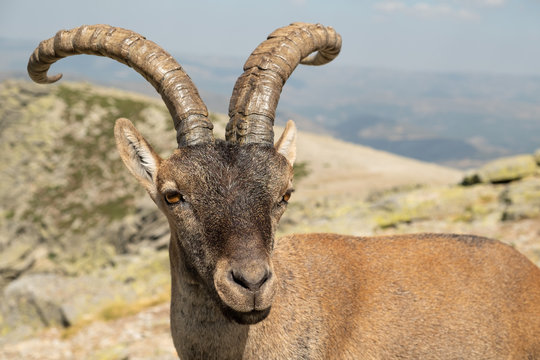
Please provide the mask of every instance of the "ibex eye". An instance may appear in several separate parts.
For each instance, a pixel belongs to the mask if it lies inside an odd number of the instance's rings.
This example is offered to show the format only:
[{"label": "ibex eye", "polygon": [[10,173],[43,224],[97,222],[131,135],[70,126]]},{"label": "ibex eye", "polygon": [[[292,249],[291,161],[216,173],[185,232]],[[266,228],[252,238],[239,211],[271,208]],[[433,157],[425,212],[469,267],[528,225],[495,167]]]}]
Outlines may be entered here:
[{"label": "ibex eye", "polygon": [[171,192],[166,194],[165,195],[165,199],[168,204],[175,204],[184,200],[183,196],[180,193],[176,192]]},{"label": "ibex eye", "polygon": [[285,193],[282,197],[280,201],[280,204],[287,204],[291,196],[292,191],[289,191]]}]

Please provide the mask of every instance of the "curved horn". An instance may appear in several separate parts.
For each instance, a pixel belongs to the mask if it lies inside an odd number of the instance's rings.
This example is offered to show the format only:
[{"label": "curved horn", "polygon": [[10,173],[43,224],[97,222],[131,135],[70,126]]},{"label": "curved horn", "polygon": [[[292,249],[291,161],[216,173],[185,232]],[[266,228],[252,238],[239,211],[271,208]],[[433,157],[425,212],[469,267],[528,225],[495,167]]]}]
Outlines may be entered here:
[{"label": "curved horn", "polygon": [[91,25],[58,32],[55,37],[42,41],[31,56],[27,68],[31,79],[38,83],[52,83],[62,78],[61,73],[48,78],[47,73],[51,65],[59,59],[72,55],[85,54],[109,57],[133,68],[152,84],[162,97],[173,119],[179,147],[214,141],[212,132],[213,126],[208,119],[207,109],[200,97],[196,88],[187,74],[171,55],[153,42],[134,32],[125,29],[103,25]]},{"label": "curved horn", "polygon": [[[248,143],[261,143],[273,145],[273,127],[275,112],[283,86],[296,67],[300,63],[308,65],[321,65],[330,62],[339,54],[341,47],[341,37],[332,27],[325,27],[319,24],[294,23],[288,26],[277,29],[269,35],[267,40],[261,43],[253,52],[247,60],[244,66],[244,72],[237,80],[230,100],[229,111],[230,120],[227,125],[226,136],[227,141],[243,144]],[[314,50],[319,52],[308,57]]]}]

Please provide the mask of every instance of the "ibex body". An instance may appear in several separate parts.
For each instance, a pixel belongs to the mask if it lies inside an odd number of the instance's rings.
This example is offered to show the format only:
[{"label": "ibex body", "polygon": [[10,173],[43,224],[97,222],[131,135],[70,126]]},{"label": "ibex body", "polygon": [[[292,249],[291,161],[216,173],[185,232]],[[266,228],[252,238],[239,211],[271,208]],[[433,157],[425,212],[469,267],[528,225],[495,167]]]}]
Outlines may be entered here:
[{"label": "ibex body", "polygon": [[275,230],[292,192],[292,168],[295,158],[296,129],[291,121],[274,146],[272,127],[281,88],[299,62],[318,65],[331,61],[339,52],[342,40],[333,30],[319,25],[295,24],[277,30],[252,53],[233,91],[226,141],[214,139],[206,108],[189,78],[172,57],[155,44],[132,32],[103,25],[87,26],[60,32],[53,38],[42,42],[29,61],[29,74],[37,82],[54,82],[60,77],[48,78],[46,74],[51,64],[61,57],[82,53],[108,56],[132,66],[154,85],[169,108],[177,130],[179,148],[167,159],[161,159],[127,119],[118,119],[115,128],[117,145],[124,162],[168,219],[171,231],[170,255],[172,281],[171,326],[174,343],[182,359],[385,359],[398,358],[421,359],[540,359],[540,269],[510,247],[493,240],[470,236],[424,234],[389,237],[358,238],[326,234],[297,235],[274,240]]}]

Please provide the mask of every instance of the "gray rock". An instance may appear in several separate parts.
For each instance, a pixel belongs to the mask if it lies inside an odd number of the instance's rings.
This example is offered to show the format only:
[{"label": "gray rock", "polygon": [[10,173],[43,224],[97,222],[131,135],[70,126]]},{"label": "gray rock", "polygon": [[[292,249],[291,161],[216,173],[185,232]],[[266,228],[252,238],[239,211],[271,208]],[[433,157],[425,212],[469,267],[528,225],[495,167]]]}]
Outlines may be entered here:
[{"label": "gray rock", "polygon": [[[33,262],[33,258],[29,256],[33,249],[32,244],[21,242],[14,242],[9,246],[1,250],[0,253],[0,277],[7,279],[15,279],[18,275],[31,266]],[[0,280],[0,289],[2,288]]]},{"label": "gray rock", "polygon": [[540,178],[535,177],[510,184],[507,189],[502,195],[502,199],[506,204],[506,208],[502,216],[502,220],[506,221],[540,217]]},{"label": "gray rock", "polygon": [[536,160],[537,165],[540,165],[540,148],[535,151],[533,157],[534,155],[535,162]]},{"label": "gray rock", "polygon": [[532,155],[519,155],[517,156],[502,158],[492,161],[485,165],[478,171],[478,175],[481,182],[488,183],[504,183],[524,178],[524,177],[532,175],[536,173],[537,169],[536,161]]},{"label": "gray rock", "polygon": [[74,278],[53,274],[35,274],[22,277],[10,283],[4,290],[1,307],[2,318],[6,326],[11,329],[21,326],[29,327],[33,329],[55,325],[67,327],[82,320],[85,314],[94,312],[107,302],[120,297],[134,297],[134,292],[120,283],[91,276],[83,276]]}]

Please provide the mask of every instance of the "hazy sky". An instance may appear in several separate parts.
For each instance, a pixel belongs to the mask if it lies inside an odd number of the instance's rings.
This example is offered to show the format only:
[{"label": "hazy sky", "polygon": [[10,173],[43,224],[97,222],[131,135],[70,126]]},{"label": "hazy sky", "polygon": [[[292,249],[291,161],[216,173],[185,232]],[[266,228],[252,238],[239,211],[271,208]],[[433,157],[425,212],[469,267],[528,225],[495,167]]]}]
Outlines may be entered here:
[{"label": "hazy sky", "polygon": [[540,75],[540,0],[435,0],[431,1],[341,0],[278,0],[272,1],[240,0],[221,1],[201,0],[184,1],[96,0],[81,1],[73,0],[46,1],[0,0],[0,37],[15,39],[32,39],[39,40],[53,36],[57,30],[70,28],[85,24],[105,23],[130,29],[140,33],[175,54],[219,54],[245,58],[273,30],[294,21],[315,22],[334,26],[343,37],[343,51],[337,60],[340,64],[412,70],[445,71],[476,71]]}]

